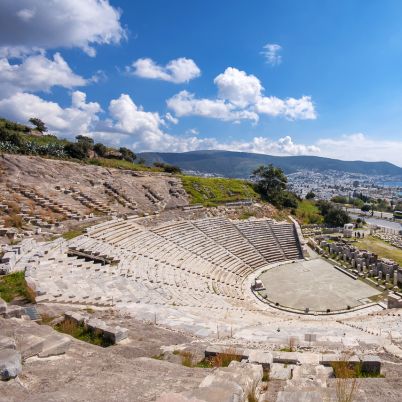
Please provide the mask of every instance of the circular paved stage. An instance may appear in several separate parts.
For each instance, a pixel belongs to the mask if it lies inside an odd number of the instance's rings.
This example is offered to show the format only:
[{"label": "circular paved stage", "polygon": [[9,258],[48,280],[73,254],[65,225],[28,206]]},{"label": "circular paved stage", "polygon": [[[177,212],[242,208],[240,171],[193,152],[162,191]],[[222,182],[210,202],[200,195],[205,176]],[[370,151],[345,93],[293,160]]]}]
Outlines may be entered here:
[{"label": "circular paved stage", "polygon": [[274,303],[278,302],[280,305],[301,310],[308,308],[312,311],[340,310],[347,309],[347,306],[354,307],[371,302],[368,298],[381,293],[374,288],[358,280],[354,280],[336,269],[330,264],[321,258],[308,261],[304,261],[282,265],[268,270],[259,276],[267,290],[260,293],[267,294],[267,299]]}]

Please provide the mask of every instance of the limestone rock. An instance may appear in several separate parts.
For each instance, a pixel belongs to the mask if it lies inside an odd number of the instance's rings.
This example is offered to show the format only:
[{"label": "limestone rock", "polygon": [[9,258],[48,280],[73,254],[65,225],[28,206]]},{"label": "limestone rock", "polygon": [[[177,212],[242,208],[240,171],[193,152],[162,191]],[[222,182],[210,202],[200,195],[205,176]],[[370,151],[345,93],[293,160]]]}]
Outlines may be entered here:
[{"label": "limestone rock", "polygon": [[20,353],[12,349],[2,349],[0,352],[0,380],[8,380],[17,376],[22,370],[21,361],[21,357]]}]

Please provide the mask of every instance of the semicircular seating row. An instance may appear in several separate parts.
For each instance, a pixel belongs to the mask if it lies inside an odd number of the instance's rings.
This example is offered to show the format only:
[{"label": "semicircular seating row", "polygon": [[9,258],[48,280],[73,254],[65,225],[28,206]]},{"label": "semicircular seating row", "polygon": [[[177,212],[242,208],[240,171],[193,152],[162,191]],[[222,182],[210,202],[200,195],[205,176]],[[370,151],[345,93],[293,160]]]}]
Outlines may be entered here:
[{"label": "semicircular seating row", "polygon": [[[114,220],[89,228],[86,234],[69,241],[70,257],[58,254],[53,260],[49,259],[30,271],[31,280],[35,281],[43,294],[38,300],[58,301],[89,304],[142,303],[176,305],[224,309],[251,308],[244,300],[243,280],[253,271],[270,263],[301,258],[300,248],[293,225],[288,223],[280,223],[270,220],[232,221],[225,218],[210,218],[194,221],[177,221],[148,229],[131,220]],[[117,265],[103,265],[70,256],[74,252],[84,253],[88,256],[101,257],[119,261]]]}]

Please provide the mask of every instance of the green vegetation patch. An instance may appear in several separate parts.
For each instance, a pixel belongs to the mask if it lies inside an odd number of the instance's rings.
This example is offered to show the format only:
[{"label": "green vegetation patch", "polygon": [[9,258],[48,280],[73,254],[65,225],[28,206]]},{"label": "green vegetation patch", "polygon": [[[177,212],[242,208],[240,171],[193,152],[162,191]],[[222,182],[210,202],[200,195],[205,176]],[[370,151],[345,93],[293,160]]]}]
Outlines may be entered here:
[{"label": "green vegetation patch", "polygon": [[0,297],[7,302],[10,302],[17,298],[23,298],[25,301],[33,303],[35,302],[35,297],[34,293],[28,286],[26,282],[24,272],[16,272],[3,276],[0,280]]},{"label": "green vegetation patch", "polygon": [[377,254],[380,258],[384,258],[391,259],[400,265],[402,265],[402,249],[397,248],[380,239],[370,236],[358,240],[354,243],[358,248],[367,250]]},{"label": "green vegetation patch", "polygon": [[213,178],[206,178],[190,176],[181,176],[182,183],[185,190],[189,196],[191,204],[202,204],[205,206],[215,206],[222,203],[250,199],[260,199],[259,195],[253,189],[252,183],[239,179]]},{"label": "green vegetation patch", "polygon": [[323,223],[323,217],[320,212],[318,208],[313,201],[307,200],[300,201],[296,210],[295,209],[295,214],[299,222],[303,224],[319,224]]},{"label": "green vegetation patch", "polygon": [[66,240],[70,240],[83,234],[84,233],[84,229],[74,229],[67,232],[63,233],[62,237]]},{"label": "green vegetation patch", "polygon": [[113,345],[108,339],[103,337],[102,333],[99,331],[93,331],[87,328],[83,324],[79,324],[71,320],[67,319],[58,324],[53,328],[58,331],[70,335],[79,340],[99,346],[106,347]]},{"label": "green vegetation patch", "polygon": [[139,171],[144,171],[161,172],[162,169],[154,167],[148,167],[142,164],[130,162],[125,160],[116,159],[98,158],[93,159],[88,159],[87,163],[94,165],[110,168],[122,169],[126,170]]}]

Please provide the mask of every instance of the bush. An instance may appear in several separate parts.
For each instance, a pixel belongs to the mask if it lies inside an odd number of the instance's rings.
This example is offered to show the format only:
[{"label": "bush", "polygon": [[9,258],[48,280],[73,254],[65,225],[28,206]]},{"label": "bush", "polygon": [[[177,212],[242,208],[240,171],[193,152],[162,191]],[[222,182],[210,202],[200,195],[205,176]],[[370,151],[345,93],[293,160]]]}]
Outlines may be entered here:
[{"label": "bush", "polygon": [[99,157],[104,157],[107,152],[107,147],[101,143],[96,143],[93,148],[96,153]]},{"label": "bush", "polygon": [[119,148],[119,150],[122,156],[122,159],[127,161],[132,162],[136,159],[136,154],[135,156],[134,152],[127,148],[123,147]]},{"label": "bush", "polygon": [[350,216],[341,208],[327,201],[317,201],[316,205],[320,211],[324,218],[324,223],[330,226],[335,227],[339,227],[351,221]]},{"label": "bush", "polygon": [[315,198],[316,196],[316,194],[311,190],[306,194],[305,198],[306,200],[310,200]]},{"label": "bush", "polygon": [[160,162],[154,162],[154,166],[163,170],[163,171],[168,173],[179,174],[182,172],[180,167],[173,165]]},{"label": "bush", "polygon": [[76,142],[78,143],[68,143],[65,147],[64,149],[68,156],[75,159],[85,159],[87,156],[88,147],[87,147],[82,143]]}]

